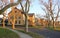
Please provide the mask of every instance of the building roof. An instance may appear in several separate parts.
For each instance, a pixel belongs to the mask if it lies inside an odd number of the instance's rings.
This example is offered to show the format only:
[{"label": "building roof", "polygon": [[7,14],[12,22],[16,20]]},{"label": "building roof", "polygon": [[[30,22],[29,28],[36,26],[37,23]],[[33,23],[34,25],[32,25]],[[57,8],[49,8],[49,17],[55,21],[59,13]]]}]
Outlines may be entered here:
[{"label": "building roof", "polygon": [[[17,10],[20,11],[22,13],[23,13],[22,10],[20,10],[16,7],[13,8],[16,9],[17,12]],[[11,12],[7,14],[10,14],[12,11],[13,9],[10,11]]]},{"label": "building roof", "polygon": [[[22,10],[20,10],[16,7],[15,7],[10,11],[11,12],[7,14],[10,14],[11,13],[13,9],[15,9],[19,11],[23,14],[24,14]],[[34,13],[28,13],[29,14],[27,15],[31,17],[35,15]]]},{"label": "building roof", "polygon": [[34,13],[29,13],[28,16],[34,16]]}]

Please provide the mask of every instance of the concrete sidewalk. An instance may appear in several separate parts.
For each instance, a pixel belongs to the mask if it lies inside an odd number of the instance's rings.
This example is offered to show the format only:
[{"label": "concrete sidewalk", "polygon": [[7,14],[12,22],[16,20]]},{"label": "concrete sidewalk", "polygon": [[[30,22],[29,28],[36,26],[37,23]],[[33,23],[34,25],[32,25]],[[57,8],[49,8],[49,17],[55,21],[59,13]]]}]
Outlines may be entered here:
[{"label": "concrete sidewalk", "polygon": [[7,28],[10,30],[18,34],[20,38],[32,38],[32,37],[24,33],[16,31],[16,30],[11,29]]}]

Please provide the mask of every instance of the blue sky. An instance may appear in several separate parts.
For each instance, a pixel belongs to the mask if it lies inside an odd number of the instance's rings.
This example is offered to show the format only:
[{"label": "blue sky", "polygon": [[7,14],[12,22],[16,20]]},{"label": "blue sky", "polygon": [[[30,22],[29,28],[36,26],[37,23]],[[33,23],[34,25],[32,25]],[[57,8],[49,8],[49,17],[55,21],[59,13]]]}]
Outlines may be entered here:
[{"label": "blue sky", "polygon": [[[42,9],[41,10],[41,6],[39,0],[31,0],[31,4],[30,8],[29,13],[33,13],[43,15],[44,13]],[[19,10],[20,8],[20,6],[18,5]]]},{"label": "blue sky", "polygon": [[[44,13],[42,9],[41,10],[41,6],[39,0],[32,0],[31,3],[29,13],[33,13],[43,15]],[[18,7],[19,8],[20,8],[19,4]]]},{"label": "blue sky", "polygon": [[33,13],[43,15],[44,13],[42,9],[41,8],[41,4],[40,6],[39,0],[33,0],[31,5],[29,13]]}]

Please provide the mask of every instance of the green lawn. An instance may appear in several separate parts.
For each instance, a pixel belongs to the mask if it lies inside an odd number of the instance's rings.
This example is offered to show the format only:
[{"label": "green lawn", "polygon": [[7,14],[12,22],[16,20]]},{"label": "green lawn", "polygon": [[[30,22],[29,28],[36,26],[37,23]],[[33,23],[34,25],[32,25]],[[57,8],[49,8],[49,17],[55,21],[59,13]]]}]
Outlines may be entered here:
[{"label": "green lawn", "polygon": [[0,38],[19,38],[19,36],[15,33],[10,30],[4,28],[0,28]]}]

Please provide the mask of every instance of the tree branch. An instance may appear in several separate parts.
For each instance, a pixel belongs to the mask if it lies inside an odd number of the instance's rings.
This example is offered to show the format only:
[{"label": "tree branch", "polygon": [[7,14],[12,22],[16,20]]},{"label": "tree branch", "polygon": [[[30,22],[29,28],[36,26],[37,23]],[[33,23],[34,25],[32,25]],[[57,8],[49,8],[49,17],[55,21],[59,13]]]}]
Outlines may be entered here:
[{"label": "tree branch", "polygon": [[11,3],[6,6],[2,9],[0,10],[0,14],[1,14],[6,10],[11,7],[19,4],[21,0],[17,0],[19,1],[16,3]]}]

